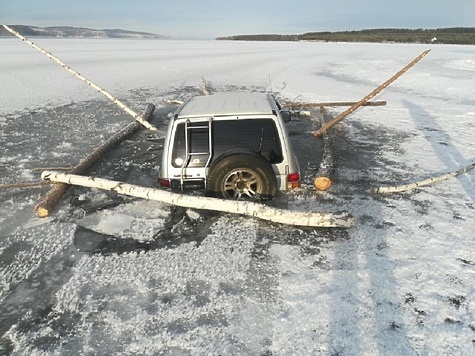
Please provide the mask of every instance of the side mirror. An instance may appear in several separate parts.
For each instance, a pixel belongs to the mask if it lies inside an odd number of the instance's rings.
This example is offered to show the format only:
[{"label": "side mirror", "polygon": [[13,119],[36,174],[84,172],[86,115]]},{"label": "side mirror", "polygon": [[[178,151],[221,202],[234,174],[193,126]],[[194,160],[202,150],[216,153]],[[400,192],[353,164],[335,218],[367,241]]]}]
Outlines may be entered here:
[{"label": "side mirror", "polygon": [[280,111],[281,116],[284,122],[287,123],[291,121],[291,112],[289,111]]}]

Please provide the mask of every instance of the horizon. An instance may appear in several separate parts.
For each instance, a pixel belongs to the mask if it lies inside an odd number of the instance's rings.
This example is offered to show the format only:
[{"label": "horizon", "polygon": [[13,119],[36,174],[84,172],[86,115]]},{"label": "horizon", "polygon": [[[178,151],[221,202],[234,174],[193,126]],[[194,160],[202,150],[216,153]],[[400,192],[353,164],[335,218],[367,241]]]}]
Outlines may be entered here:
[{"label": "horizon", "polygon": [[209,39],[226,36],[256,34],[299,34],[311,32],[321,32],[356,31],[367,29],[401,28],[406,29],[425,29],[471,27],[475,27],[475,3],[471,0],[455,0],[447,4],[434,3],[430,0],[421,0],[416,3],[409,0],[401,0],[396,4],[391,0],[370,0],[364,7],[350,0],[336,0],[330,3],[320,3],[297,0],[293,2],[287,0],[259,1],[242,0],[239,4],[231,4],[213,0],[203,0],[199,3],[178,0],[172,3],[161,0],[142,0],[135,2],[104,0],[98,3],[94,0],[85,0],[80,3],[72,0],[46,0],[39,2],[32,0],[0,3],[0,23],[42,27],[51,27],[64,26],[97,29],[126,29],[130,31],[145,32],[171,37],[175,39]]},{"label": "horizon", "polygon": [[[455,26],[453,27],[443,27],[421,28],[405,28],[401,27],[397,28],[393,27],[377,28],[350,29],[344,30],[330,30],[308,31],[300,33],[264,33],[242,34],[238,34],[222,36],[218,36],[211,38],[196,38],[202,40],[238,36],[249,36],[270,35],[283,36],[302,35],[312,33],[321,33],[328,32],[332,33],[345,32],[352,32],[386,30],[407,30],[411,31],[420,30],[428,31],[432,30],[451,29],[463,28],[468,29],[475,28],[475,26],[467,27],[469,26]],[[96,31],[123,31],[135,33],[141,33],[160,36],[173,40],[185,39],[195,39],[193,38],[176,38],[157,33],[149,32],[138,29],[132,30],[128,28],[96,28],[80,26],[65,25],[39,26],[28,24],[4,24],[11,27],[22,26],[33,28],[40,28],[44,29],[51,28],[63,28],[84,29]],[[1,24],[0,29],[2,29],[3,24]]]}]

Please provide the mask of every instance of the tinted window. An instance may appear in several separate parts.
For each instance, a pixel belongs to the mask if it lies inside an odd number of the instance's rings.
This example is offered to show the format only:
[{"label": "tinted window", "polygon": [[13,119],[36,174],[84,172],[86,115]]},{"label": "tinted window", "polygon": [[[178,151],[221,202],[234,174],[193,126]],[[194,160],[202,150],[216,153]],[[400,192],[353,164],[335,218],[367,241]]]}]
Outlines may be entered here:
[{"label": "tinted window", "polygon": [[[278,163],[282,162],[283,158],[278,132],[274,121],[270,119],[254,119],[250,120],[212,121],[213,150],[213,159],[226,152],[235,149],[245,149],[260,153],[271,163]],[[189,142],[191,143],[191,154],[189,167],[204,167],[209,157],[208,139],[208,128],[195,128],[188,131]],[[184,124],[177,125],[172,156],[172,164],[176,167],[181,167],[185,156],[185,141]],[[194,123],[193,126],[204,126],[202,123],[198,124]]]}]

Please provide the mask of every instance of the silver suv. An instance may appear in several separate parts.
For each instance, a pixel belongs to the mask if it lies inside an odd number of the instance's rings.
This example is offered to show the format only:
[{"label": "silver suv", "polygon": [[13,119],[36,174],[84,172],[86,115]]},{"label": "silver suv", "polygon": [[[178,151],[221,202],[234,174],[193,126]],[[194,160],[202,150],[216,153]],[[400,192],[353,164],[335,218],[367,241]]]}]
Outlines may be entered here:
[{"label": "silver suv", "polygon": [[270,199],[276,195],[278,191],[287,191],[300,186],[299,166],[293,151],[284,123],[290,121],[290,113],[282,110],[280,106],[270,94],[242,92],[226,92],[205,96],[196,96],[184,103],[175,113],[170,121],[165,141],[160,174],[160,186],[180,189],[191,188],[204,188],[208,195],[230,199]]}]

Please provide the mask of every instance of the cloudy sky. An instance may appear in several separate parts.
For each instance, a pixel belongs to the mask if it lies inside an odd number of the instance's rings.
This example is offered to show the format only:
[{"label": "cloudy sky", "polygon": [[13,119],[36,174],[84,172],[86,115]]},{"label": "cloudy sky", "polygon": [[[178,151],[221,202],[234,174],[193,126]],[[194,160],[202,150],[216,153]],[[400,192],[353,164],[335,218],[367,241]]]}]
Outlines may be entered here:
[{"label": "cloudy sky", "polygon": [[157,33],[178,38],[212,38],[225,35],[267,33],[292,34],[319,31],[354,30],[372,28],[427,28],[450,27],[475,27],[475,0],[278,0],[241,0],[237,1],[215,0],[46,0],[0,0],[0,23],[13,25],[20,24],[42,26],[69,25],[100,29],[117,28]]}]

